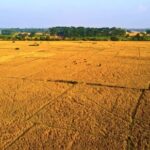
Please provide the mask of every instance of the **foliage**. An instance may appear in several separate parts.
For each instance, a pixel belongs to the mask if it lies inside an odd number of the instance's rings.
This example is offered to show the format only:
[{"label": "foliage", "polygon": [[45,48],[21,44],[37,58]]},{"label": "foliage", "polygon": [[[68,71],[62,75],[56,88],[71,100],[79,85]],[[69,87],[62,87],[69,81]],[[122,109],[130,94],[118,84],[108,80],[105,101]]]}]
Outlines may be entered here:
[{"label": "foliage", "polygon": [[54,28],[50,28],[49,31],[50,35],[56,36],[54,35],[65,37],[79,37],[77,38],[86,37],[99,37],[108,36],[106,37],[115,36],[125,36],[126,32],[124,29],[118,28],[92,28],[76,27],[52,27]]},{"label": "foliage", "polygon": [[146,33],[149,34],[150,34],[150,29],[146,30]]},{"label": "foliage", "polygon": [[115,36],[112,36],[111,39],[111,41],[119,41],[120,40],[119,37]]},{"label": "foliage", "polygon": [[147,30],[147,33],[140,33],[135,36],[131,37],[129,33],[127,35],[125,29],[113,27],[114,28],[106,28],[108,27],[102,28],[94,28],[76,27],[51,27],[53,28],[45,29],[31,29],[33,28],[28,29],[24,29],[14,28],[0,30],[2,31],[2,34],[0,36],[0,40],[14,40],[12,41],[19,40],[25,40],[44,41],[51,41],[70,40],[77,41],[81,40],[86,41],[111,41],[109,40],[116,41],[130,41],[128,40],[135,41],[146,41],[150,40],[150,30]]}]

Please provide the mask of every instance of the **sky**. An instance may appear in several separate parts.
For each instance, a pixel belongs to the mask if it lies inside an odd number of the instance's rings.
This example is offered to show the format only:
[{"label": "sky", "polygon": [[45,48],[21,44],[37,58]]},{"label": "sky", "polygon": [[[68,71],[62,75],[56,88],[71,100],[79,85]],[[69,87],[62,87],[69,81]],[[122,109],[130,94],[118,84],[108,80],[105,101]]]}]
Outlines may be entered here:
[{"label": "sky", "polygon": [[0,28],[11,27],[17,27],[24,28],[35,27],[44,28],[56,26],[74,26],[97,27],[111,27],[134,28],[150,28],[150,0],[0,0]]}]

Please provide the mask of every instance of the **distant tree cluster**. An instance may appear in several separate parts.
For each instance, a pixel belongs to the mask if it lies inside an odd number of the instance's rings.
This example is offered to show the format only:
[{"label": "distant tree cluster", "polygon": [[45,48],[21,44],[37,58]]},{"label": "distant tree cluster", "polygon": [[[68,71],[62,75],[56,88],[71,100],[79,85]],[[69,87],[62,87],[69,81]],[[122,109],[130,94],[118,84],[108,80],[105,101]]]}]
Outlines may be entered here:
[{"label": "distant tree cluster", "polygon": [[36,28],[26,28],[22,29],[18,28],[7,28],[9,29],[5,28],[7,29],[1,29],[1,34],[4,35],[10,35],[14,33],[23,32],[27,32],[31,33],[42,32],[43,33],[48,31],[48,29]]},{"label": "distant tree cluster", "polygon": [[76,27],[52,27],[54,28],[50,28],[49,31],[50,35],[56,36],[54,35],[57,35],[58,36],[71,38],[76,37],[80,38],[85,37],[109,37],[114,36],[112,37],[117,36],[125,36],[126,32],[126,30],[119,28],[92,28]]},{"label": "distant tree cluster", "polygon": [[150,29],[145,31],[147,32],[145,33],[150,34]]},{"label": "distant tree cluster", "polygon": [[44,29],[32,28],[22,29],[18,28],[2,29],[1,28],[0,36],[0,40],[9,40],[16,41],[14,40],[22,41],[26,40],[39,41],[47,41],[66,40],[74,40],[95,41],[150,41],[150,29],[140,32],[122,29],[123,28],[115,28],[117,27],[109,28],[108,27],[102,28],[94,28],[76,27],[54,27],[50,28],[42,28]]}]

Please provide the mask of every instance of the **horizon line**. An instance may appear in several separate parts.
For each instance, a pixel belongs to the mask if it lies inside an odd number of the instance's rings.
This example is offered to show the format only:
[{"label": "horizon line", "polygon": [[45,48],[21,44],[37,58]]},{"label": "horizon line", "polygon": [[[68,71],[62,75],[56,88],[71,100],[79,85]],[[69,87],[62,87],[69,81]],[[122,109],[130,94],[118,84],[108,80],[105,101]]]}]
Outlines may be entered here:
[{"label": "horizon line", "polygon": [[150,29],[150,27],[124,27],[112,26],[111,27],[109,26],[98,27],[92,26],[66,26],[64,25],[60,26],[62,25],[58,26],[60,25],[56,26],[44,27],[0,27],[0,29],[47,29],[57,27],[74,27],[79,28],[77,27],[91,28],[114,28],[115,27],[115,28],[130,29]]}]

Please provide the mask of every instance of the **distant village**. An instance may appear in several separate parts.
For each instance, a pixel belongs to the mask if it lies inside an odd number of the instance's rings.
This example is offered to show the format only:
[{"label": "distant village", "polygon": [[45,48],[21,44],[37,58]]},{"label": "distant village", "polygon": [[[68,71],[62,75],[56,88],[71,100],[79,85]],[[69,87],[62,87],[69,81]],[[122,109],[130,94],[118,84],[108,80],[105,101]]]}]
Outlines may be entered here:
[{"label": "distant village", "polygon": [[50,35],[50,34],[47,29],[0,29],[0,40],[47,40],[56,39],[60,39],[62,38],[56,35],[54,36]]}]

